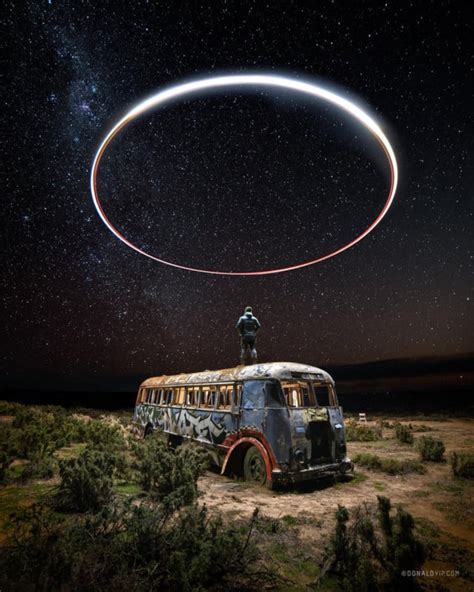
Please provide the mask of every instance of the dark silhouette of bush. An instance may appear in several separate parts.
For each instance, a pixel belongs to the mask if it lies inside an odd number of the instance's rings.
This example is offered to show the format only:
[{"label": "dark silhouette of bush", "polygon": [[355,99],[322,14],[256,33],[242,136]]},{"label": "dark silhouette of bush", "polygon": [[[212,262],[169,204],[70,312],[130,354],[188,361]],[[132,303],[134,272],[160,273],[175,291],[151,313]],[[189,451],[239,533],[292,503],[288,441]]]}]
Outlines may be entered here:
[{"label": "dark silhouette of bush", "polygon": [[452,452],[450,459],[453,473],[457,477],[466,478],[470,479],[474,478],[474,454],[467,452]]},{"label": "dark silhouette of bush", "polygon": [[436,439],[431,436],[422,436],[416,440],[416,448],[418,449],[421,459],[427,461],[437,462],[441,462],[444,460],[444,456],[445,448],[444,443],[440,439]]},{"label": "dark silhouette of bush", "polygon": [[256,578],[254,564],[257,555],[252,535],[256,513],[248,524],[225,524],[220,517],[210,517],[205,507],[189,506],[172,515],[161,504],[137,505],[126,503],[117,507],[108,506],[100,513],[76,520],[64,519],[42,507],[34,506],[16,518],[15,533],[7,542],[0,557],[0,589],[29,591],[46,590],[53,592],[62,590],[91,591],[113,590],[187,592],[212,589],[216,591],[259,590],[266,578],[270,579],[271,575],[260,567]]},{"label": "dark silhouette of bush", "polygon": [[395,426],[395,434],[398,441],[402,443],[413,444],[414,440],[413,434],[409,427],[398,422],[397,422]]},{"label": "dark silhouette of bush", "polygon": [[330,578],[337,581],[337,589],[346,592],[364,592],[381,590],[394,591],[412,590],[417,588],[416,579],[404,576],[404,571],[418,569],[426,558],[423,546],[413,535],[414,521],[410,514],[399,508],[394,516],[390,516],[391,504],[388,498],[378,496],[378,506],[376,515],[366,503],[355,509],[351,521],[348,509],[339,505],[336,515],[336,525],[328,546],[325,559],[318,582],[321,585]]}]

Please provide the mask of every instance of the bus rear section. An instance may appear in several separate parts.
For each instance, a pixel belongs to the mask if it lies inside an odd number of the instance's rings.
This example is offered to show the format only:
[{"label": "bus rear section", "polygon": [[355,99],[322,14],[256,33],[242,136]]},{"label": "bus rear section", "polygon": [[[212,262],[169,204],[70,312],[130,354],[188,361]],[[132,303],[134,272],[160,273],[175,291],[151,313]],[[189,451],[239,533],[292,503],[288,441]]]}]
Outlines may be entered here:
[{"label": "bus rear section", "polygon": [[260,462],[262,469],[249,471],[243,458],[245,478],[269,485],[310,480],[331,473],[343,473],[353,469],[353,464],[347,456],[342,410],[338,405],[336,394],[333,385],[329,382],[306,380],[257,380],[244,382],[243,388],[240,433],[251,433],[253,428],[255,438],[262,441],[269,453],[270,467],[266,466],[265,475],[263,469],[266,458],[255,460],[256,451],[249,452],[254,464]]}]

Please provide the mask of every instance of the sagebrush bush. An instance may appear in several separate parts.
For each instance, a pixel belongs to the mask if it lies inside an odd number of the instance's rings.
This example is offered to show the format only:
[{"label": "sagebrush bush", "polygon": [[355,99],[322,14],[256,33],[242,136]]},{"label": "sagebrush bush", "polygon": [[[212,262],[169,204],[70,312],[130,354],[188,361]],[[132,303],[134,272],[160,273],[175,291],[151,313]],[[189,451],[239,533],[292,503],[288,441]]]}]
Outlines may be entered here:
[{"label": "sagebrush bush", "polygon": [[358,423],[358,422],[349,420],[345,422],[345,433],[347,441],[376,441],[382,439],[382,431],[381,426],[371,427],[363,423]]},{"label": "sagebrush bush", "polygon": [[355,463],[373,470],[387,473],[393,475],[413,473],[423,474],[427,471],[419,461],[411,459],[405,459],[383,458],[377,455],[369,453],[361,453],[352,458]]},{"label": "sagebrush bush", "polygon": [[119,506],[106,508],[100,513],[88,516],[86,520],[66,520],[38,506],[30,508],[17,517],[14,535],[5,543],[0,556],[0,589],[30,591],[47,590],[52,592],[66,590],[90,591],[119,590],[143,591],[162,590],[169,592],[260,590],[266,571],[260,567],[256,579],[253,567],[257,555],[252,536],[256,516],[244,525],[224,523],[220,517],[209,516],[206,507],[189,506],[172,516],[159,504],[136,506],[129,502]]},{"label": "sagebrush bush", "polygon": [[395,434],[398,441],[402,443],[413,444],[414,440],[413,434],[409,426],[397,422],[395,426]]},{"label": "sagebrush bush", "polygon": [[200,448],[192,446],[183,446],[173,449],[156,434],[145,439],[135,446],[135,453],[138,460],[136,465],[139,481],[144,490],[154,499],[162,502],[168,509],[172,510],[184,504],[189,504],[197,498],[197,481],[208,465],[208,457],[206,452]]},{"label": "sagebrush bush", "polygon": [[20,475],[20,480],[23,482],[27,482],[33,479],[49,479],[53,477],[56,470],[56,463],[52,457],[38,457],[32,459],[23,469]]},{"label": "sagebrush bush", "polygon": [[125,440],[122,433],[121,426],[101,419],[86,422],[82,422],[81,431],[82,441],[84,441],[91,445],[96,446],[101,445],[111,449],[119,449],[125,447]]},{"label": "sagebrush bush", "polygon": [[420,567],[426,557],[424,548],[414,535],[414,520],[410,514],[399,508],[394,516],[390,515],[391,507],[390,500],[378,495],[378,507],[376,516],[368,505],[364,504],[354,509],[351,521],[349,511],[344,507],[339,505],[336,515],[336,525],[328,546],[319,579],[319,585],[328,580],[329,575],[332,579],[332,590],[336,579],[337,589],[352,592],[386,590],[409,590],[416,587],[416,579],[402,577],[403,570],[412,570]]},{"label": "sagebrush bush", "polygon": [[114,494],[114,479],[118,477],[123,469],[124,463],[123,457],[106,449],[88,447],[76,458],[59,461],[59,472],[61,481],[54,505],[59,509],[64,511],[91,512],[97,512],[113,500]]},{"label": "sagebrush bush", "polygon": [[453,474],[457,477],[467,478],[472,479],[474,478],[474,454],[469,452],[452,452],[451,457],[450,457]]},{"label": "sagebrush bush", "polygon": [[441,439],[436,439],[431,436],[422,436],[416,440],[416,447],[419,452],[420,456],[422,460],[436,462],[440,462],[444,460],[444,456],[445,448],[444,444]]},{"label": "sagebrush bush", "polygon": [[14,416],[18,410],[19,408],[23,407],[21,404],[13,402],[5,401],[1,400],[3,401],[0,401],[0,415],[5,415]]}]

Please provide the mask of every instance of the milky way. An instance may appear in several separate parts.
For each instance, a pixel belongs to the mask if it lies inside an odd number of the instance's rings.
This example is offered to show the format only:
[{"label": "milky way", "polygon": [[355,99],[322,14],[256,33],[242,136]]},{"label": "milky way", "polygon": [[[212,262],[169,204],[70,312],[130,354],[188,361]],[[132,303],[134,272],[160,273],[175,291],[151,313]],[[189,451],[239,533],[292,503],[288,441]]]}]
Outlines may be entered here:
[{"label": "milky way", "polygon": [[[1,359],[5,385],[131,388],[144,376],[232,366],[239,356],[235,323],[244,306],[252,305],[261,323],[259,351],[262,360],[288,360],[321,366],[393,358],[459,354],[474,350],[470,320],[472,257],[472,189],[474,182],[471,164],[472,36],[468,3],[379,2],[347,7],[342,3],[174,3],[7,2],[2,39],[7,57],[2,110],[4,114],[3,265],[1,277],[4,337]],[[105,132],[137,103],[178,81],[250,71],[312,81],[356,103],[380,124],[396,151],[401,176],[396,198],[382,224],[354,248],[320,264],[287,273],[260,277],[220,277],[197,274],[161,265],[122,246],[98,218],[89,193],[90,167]],[[101,163],[99,186],[105,210],[113,223],[140,248],[180,264],[209,269],[270,269],[321,256],[361,233],[382,209],[390,181],[385,157],[370,133],[337,110],[281,91],[257,93],[227,92],[180,101],[133,121],[111,145]]]}]

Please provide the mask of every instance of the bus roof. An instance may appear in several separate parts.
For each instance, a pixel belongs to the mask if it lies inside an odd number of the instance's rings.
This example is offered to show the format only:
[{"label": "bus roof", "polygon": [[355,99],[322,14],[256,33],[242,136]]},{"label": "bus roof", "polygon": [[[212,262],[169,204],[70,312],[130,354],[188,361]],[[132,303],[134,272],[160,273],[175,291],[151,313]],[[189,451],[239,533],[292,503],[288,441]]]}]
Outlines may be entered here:
[{"label": "bus roof", "polygon": [[149,378],[142,383],[140,387],[167,385],[174,385],[210,383],[219,383],[255,379],[273,378],[278,380],[297,379],[311,379],[320,380],[334,384],[332,377],[325,371],[317,367],[303,364],[288,362],[272,362],[245,366],[241,365],[233,368],[218,370],[209,370],[193,373],[186,373],[168,376],[161,376]]}]

